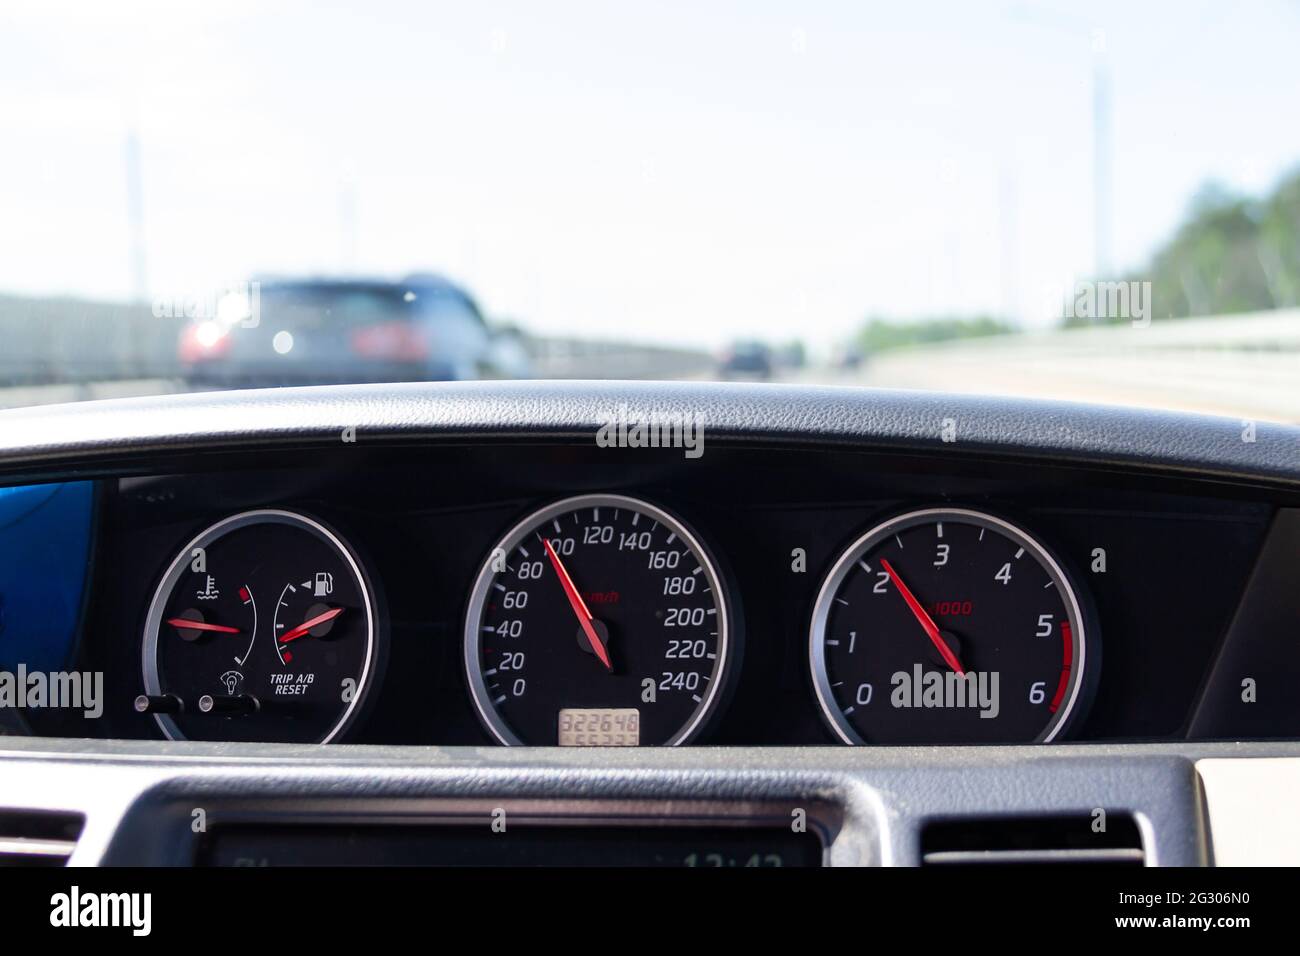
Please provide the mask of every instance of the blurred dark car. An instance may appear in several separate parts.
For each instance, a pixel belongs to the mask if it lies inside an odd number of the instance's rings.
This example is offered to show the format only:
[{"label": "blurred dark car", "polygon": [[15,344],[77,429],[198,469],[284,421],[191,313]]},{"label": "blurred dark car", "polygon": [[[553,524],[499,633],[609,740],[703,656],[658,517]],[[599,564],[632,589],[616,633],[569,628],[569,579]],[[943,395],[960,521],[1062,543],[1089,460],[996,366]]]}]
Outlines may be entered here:
[{"label": "blurred dark car", "polygon": [[773,369],[773,358],[771,349],[765,344],[755,341],[744,341],[735,343],[725,350],[720,359],[718,371],[721,378],[747,378],[766,379],[771,377]]},{"label": "blurred dark car", "polygon": [[843,371],[856,371],[862,369],[867,361],[867,353],[861,346],[854,344],[849,344],[837,351],[833,358],[832,364],[837,368]]},{"label": "blurred dark car", "polygon": [[456,285],[436,275],[415,275],[399,281],[351,279],[269,280],[249,283],[248,290],[232,293],[217,304],[216,315],[193,320],[181,331],[179,356],[185,378],[195,385],[250,386],[473,379],[499,376],[493,338],[473,297]]}]

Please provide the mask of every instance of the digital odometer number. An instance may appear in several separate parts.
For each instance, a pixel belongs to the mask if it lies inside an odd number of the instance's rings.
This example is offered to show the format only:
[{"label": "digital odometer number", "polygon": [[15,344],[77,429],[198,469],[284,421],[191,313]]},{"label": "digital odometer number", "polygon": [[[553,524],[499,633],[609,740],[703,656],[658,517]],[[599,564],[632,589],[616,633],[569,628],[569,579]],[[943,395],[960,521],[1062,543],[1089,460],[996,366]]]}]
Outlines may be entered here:
[{"label": "digital odometer number", "polygon": [[728,605],[714,563],[693,533],[675,517],[647,502],[623,496],[591,495],[563,500],[532,514],[513,528],[487,556],[471,597],[465,632],[465,660],[468,680],[481,717],[494,735],[505,744],[584,746],[678,745],[699,732],[718,698],[728,662]]},{"label": "digital odometer number", "polygon": [[559,746],[636,746],[640,744],[639,733],[640,712],[634,708],[596,708],[592,709],[564,709],[559,712],[558,740]]}]

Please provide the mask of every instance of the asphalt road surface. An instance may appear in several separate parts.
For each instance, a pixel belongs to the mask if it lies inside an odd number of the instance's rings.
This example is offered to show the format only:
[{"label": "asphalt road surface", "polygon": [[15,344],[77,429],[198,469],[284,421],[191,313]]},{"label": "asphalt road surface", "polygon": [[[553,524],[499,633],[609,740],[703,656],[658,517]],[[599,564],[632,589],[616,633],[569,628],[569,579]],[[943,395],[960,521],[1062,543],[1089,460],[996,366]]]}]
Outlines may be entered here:
[{"label": "asphalt road surface", "polygon": [[[1115,327],[1024,334],[897,350],[870,357],[860,368],[850,370],[819,366],[780,371],[777,379],[794,382],[1017,396],[1199,412],[1246,420],[1300,423],[1300,309],[1245,316],[1157,322],[1145,328]],[[699,351],[652,349],[606,342],[598,349],[569,347],[560,357],[538,365],[543,377],[617,377],[710,379],[719,374],[707,356]],[[157,378],[127,381],[0,388],[0,408],[186,391],[188,386],[180,379]]]}]

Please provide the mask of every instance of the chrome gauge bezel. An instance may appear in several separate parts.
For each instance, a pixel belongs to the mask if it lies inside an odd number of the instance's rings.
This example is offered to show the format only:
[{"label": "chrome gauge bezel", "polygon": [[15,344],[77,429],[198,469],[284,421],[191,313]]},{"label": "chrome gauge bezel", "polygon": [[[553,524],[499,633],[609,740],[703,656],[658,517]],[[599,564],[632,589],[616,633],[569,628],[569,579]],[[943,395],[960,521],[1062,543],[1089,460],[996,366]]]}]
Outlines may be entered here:
[{"label": "chrome gauge bezel", "polygon": [[686,725],[661,746],[680,746],[693,740],[716,711],[730,676],[733,656],[732,614],[729,595],[712,554],[690,527],[679,518],[661,507],[643,499],[625,495],[599,493],[579,495],[556,501],[530,512],[512,526],[489,550],[475,579],[465,617],[462,645],[464,674],[480,721],[502,745],[523,747],[524,742],[505,720],[493,704],[479,664],[480,627],[489,592],[496,574],[493,568],[493,556],[499,552],[509,554],[537,527],[564,514],[590,507],[630,508],[645,513],[675,533],[698,557],[709,585],[715,594],[718,613],[717,657],[714,668],[714,679]]},{"label": "chrome gauge bezel", "polygon": [[[376,663],[377,634],[376,603],[371,583],[353,549],[342,537],[321,522],[302,513],[279,509],[257,509],[231,515],[207,527],[182,548],[169,566],[155,589],[146,618],[142,646],[142,669],[146,694],[154,695],[163,693],[158,667],[158,642],[167,600],[191,561],[195,548],[207,548],[224,537],[242,528],[262,524],[283,524],[303,530],[321,539],[338,553],[356,580],[364,605],[366,628],[366,651],[364,665],[354,694],[339,718],[319,743],[330,743],[346,732],[359,714],[370,689]],[[154,714],[154,720],[169,740],[188,740],[170,715]]]},{"label": "chrome gauge bezel", "polygon": [[860,557],[883,539],[913,526],[951,519],[956,523],[967,523],[995,531],[1025,548],[1047,572],[1062,596],[1071,628],[1073,661],[1065,702],[1033,743],[1051,742],[1067,727],[1079,705],[1083,689],[1091,676],[1090,639],[1086,616],[1072,580],[1048,548],[1019,526],[985,511],[958,507],[930,507],[899,514],[870,528],[844,549],[822,582],[815,602],[809,630],[809,664],[814,688],[823,720],[844,743],[855,746],[877,746],[860,735],[836,704],[827,670],[825,640],[832,602]]}]

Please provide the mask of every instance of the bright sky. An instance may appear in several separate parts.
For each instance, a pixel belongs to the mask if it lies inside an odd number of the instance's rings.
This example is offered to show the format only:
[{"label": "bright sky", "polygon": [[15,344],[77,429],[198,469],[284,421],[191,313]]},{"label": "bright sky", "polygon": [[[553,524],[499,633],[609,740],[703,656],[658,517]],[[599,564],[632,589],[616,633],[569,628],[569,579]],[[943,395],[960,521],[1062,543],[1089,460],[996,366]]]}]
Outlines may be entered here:
[{"label": "bright sky", "polygon": [[1190,196],[1209,178],[1258,194],[1300,160],[1300,89],[1293,73],[1300,41],[1300,6],[1283,1],[1043,3],[683,2],[269,3],[0,2],[0,291],[125,299],[133,293],[125,143],[130,126],[139,130],[149,295],[205,291],[256,272],[299,273],[441,271],[469,286],[488,311],[540,331],[715,345],[741,335],[829,344],[870,314],[1011,313],[1031,324],[1045,322],[1047,296],[1090,271],[1093,260],[1093,76],[1099,62],[1111,88],[1111,261],[1134,267],[1179,222]]}]

